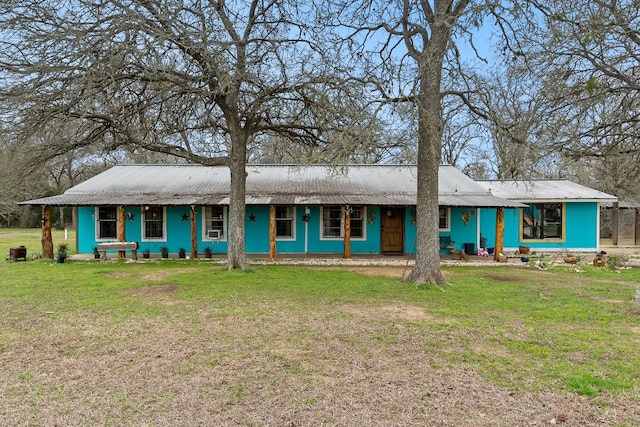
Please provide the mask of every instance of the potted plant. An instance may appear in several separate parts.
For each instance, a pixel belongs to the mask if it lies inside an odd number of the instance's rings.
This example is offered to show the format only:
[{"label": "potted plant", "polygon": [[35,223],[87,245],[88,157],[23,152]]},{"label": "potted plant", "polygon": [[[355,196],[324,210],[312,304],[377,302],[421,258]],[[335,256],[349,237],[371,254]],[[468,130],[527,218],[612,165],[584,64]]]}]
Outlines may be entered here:
[{"label": "potted plant", "polygon": [[149,259],[150,257],[150,251],[149,249],[145,249],[144,251],[143,249],[143,258],[145,259]]},{"label": "potted plant", "polygon": [[57,262],[60,263],[64,263],[67,257],[67,254],[68,246],[66,243],[62,243],[58,245],[57,253],[56,254]]},{"label": "potted plant", "polygon": [[186,256],[186,250],[184,248],[180,248],[178,254],[179,258],[185,258]]},{"label": "potted plant", "polygon": [[94,259],[99,260],[100,258],[100,253],[97,248],[98,247],[93,247],[93,249]]},{"label": "potted plant", "polygon": [[163,258],[168,258],[169,254],[168,247],[164,246],[162,246],[161,248],[160,246],[161,256]]},{"label": "potted plant", "polygon": [[205,258],[209,258],[209,260],[212,256],[212,252],[211,248],[207,246],[204,249]]}]

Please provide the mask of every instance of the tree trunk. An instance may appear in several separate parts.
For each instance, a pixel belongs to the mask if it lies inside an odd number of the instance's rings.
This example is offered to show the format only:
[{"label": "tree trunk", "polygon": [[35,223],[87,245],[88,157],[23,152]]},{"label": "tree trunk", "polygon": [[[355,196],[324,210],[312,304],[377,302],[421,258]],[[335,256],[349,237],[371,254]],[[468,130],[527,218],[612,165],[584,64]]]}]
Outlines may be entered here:
[{"label": "tree trunk", "polygon": [[53,246],[52,233],[52,229],[51,206],[43,206],[42,209],[42,222],[41,220],[42,234],[41,241],[43,254],[42,254],[44,259],[54,259]]},{"label": "tree trunk", "polygon": [[[31,227],[30,222],[31,206],[27,205],[23,207],[20,218],[20,222],[19,223],[21,228],[26,228]],[[11,214],[8,214],[7,219],[9,228],[10,226],[11,228]]]},{"label": "tree trunk", "polygon": [[430,45],[421,58],[419,94],[417,98],[418,118],[418,154],[416,226],[417,230],[416,241],[416,255],[415,266],[409,277],[417,285],[422,283],[443,284],[445,281],[440,269],[439,244],[439,226],[438,179],[442,140],[441,74],[444,55],[448,39],[448,33],[440,27],[439,31],[434,30]]},{"label": "tree trunk", "polygon": [[619,235],[619,203],[614,201],[612,208],[612,224],[611,228],[612,240],[612,245],[618,245]]},{"label": "tree trunk", "polygon": [[636,208],[635,211],[634,220],[635,218],[634,225],[634,245],[640,245],[640,208]]},{"label": "tree trunk", "polygon": [[246,190],[246,145],[247,139],[237,123],[236,126],[230,126],[230,133],[232,146],[229,166],[231,175],[230,180],[229,230],[228,237],[227,270],[238,268],[245,270],[249,267],[246,256],[245,245]]}]

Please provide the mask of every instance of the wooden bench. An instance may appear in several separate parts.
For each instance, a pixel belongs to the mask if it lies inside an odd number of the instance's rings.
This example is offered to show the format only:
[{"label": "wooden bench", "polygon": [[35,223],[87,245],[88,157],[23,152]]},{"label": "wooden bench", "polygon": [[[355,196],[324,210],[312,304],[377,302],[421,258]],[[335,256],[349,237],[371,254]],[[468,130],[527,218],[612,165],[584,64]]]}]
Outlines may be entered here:
[{"label": "wooden bench", "polygon": [[106,252],[110,250],[115,250],[123,252],[127,250],[131,250],[133,260],[137,260],[137,256],[138,242],[106,242],[97,244],[97,249],[101,254],[100,260],[106,261],[107,257]]},{"label": "wooden bench", "polygon": [[440,235],[439,238],[439,243],[440,249],[449,249],[450,251],[454,249],[455,247],[455,242],[451,240],[451,236],[449,235]]}]

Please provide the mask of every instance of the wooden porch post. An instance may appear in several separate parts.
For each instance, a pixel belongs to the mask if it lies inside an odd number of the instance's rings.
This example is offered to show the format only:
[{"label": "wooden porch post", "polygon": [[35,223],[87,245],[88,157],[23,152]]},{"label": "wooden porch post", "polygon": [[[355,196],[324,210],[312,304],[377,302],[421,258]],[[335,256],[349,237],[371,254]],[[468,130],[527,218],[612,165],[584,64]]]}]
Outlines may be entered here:
[{"label": "wooden porch post", "polygon": [[[126,236],[125,232],[126,222],[125,207],[121,205],[117,207],[118,217],[117,238],[118,242],[126,242]],[[118,251],[118,259],[126,259],[125,250],[120,250],[122,251]]]},{"label": "wooden porch post", "polygon": [[496,211],[496,234],[494,254],[494,260],[499,260],[499,254],[503,252],[504,238],[504,208],[498,207]]},{"label": "wooden porch post", "polygon": [[271,205],[270,208],[269,234],[269,259],[274,261],[277,257],[276,244],[276,209],[275,205]]},{"label": "wooden porch post", "polygon": [[190,209],[190,221],[191,243],[191,259],[197,259],[198,255],[197,225],[196,216],[197,213],[195,205],[191,205]]},{"label": "wooden porch post", "polygon": [[52,230],[51,208],[48,204],[42,207],[41,227],[42,231],[41,241],[42,249],[42,254],[44,259],[53,259],[54,257],[53,249]]},{"label": "wooden porch post", "polygon": [[348,205],[343,208],[345,217],[344,226],[344,253],[343,257],[346,259],[351,259],[351,249],[350,245],[351,233],[351,224],[350,219],[351,209]]}]

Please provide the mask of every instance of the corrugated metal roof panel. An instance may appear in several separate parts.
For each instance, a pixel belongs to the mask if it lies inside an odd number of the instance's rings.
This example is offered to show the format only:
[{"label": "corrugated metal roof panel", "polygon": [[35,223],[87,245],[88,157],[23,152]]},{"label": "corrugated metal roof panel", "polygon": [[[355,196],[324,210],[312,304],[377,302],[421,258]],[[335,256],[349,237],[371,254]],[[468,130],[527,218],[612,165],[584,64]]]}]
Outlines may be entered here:
[{"label": "corrugated metal roof panel", "polygon": [[[413,166],[381,165],[352,165],[347,167],[313,166],[247,165],[246,203],[251,205],[290,204],[415,205],[417,196],[417,168]],[[112,168],[68,190],[62,195],[22,202],[33,205],[82,206],[123,204],[128,205],[154,205],[229,204],[230,175],[228,167],[209,167],[198,165],[120,165]],[[439,168],[440,204],[455,206],[519,206],[518,204],[492,196],[488,191],[452,166],[444,165]]]},{"label": "corrugated metal roof panel", "polygon": [[516,201],[512,201],[486,194],[477,194],[475,195],[440,195],[438,199],[440,204],[438,205],[456,207],[484,207],[488,208],[495,207],[510,207],[515,208],[527,206]]},{"label": "corrugated metal roof panel", "polygon": [[554,201],[577,200],[586,201],[590,200],[595,201],[616,201],[616,197],[567,180],[544,180],[522,181],[494,181],[478,181],[478,184],[498,197],[524,202],[541,200],[546,201]]}]

